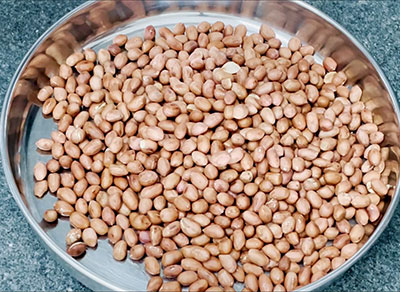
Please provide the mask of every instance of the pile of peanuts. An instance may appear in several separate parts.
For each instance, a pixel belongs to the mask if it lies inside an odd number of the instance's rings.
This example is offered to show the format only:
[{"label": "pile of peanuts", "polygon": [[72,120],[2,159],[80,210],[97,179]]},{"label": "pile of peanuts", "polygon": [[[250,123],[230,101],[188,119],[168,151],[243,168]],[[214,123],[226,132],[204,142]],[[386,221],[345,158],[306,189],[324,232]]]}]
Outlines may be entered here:
[{"label": "pile of peanuts", "polygon": [[44,221],[54,222],[60,217],[68,217],[73,229],[66,235],[67,251],[74,258],[83,255],[87,247],[96,247],[99,236],[106,236],[113,247],[113,257],[120,262],[128,256],[135,261],[143,260],[145,269],[150,276],[147,291],[179,291],[187,285],[190,291],[234,291],[234,283],[244,283],[243,291],[291,291],[315,281],[337,268],[356,253],[372,233],[383,211],[385,198],[392,192],[385,163],[390,149],[380,146],[385,136],[378,129],[371,111],[361,99],[362,91],[359,86],[346,86],[346,74],[336,71],[337,63],[329,56],[320,65],[313,60],[314,48],[293,37],[285,48],[270,27],[262,25],[258,33],[248,35],[246,27],[203,22],[197,26],[178,24],[172,29],[160,28],[157,36],[154,26],[147,26],[142,37],[116,36],[110,46],[97,52],[91,49],[73,53],[59,68],[59,75],[51,77],[49,84],[39,91],[37,97],[43,104],[42,113],[56,121],[59,129],[36,143],[38,150],[50,152],[52,157],[47,163],[39,162],[34,166],[35,194],[39,198],[49,191],[59,198],[53,208],[44,213]]}]

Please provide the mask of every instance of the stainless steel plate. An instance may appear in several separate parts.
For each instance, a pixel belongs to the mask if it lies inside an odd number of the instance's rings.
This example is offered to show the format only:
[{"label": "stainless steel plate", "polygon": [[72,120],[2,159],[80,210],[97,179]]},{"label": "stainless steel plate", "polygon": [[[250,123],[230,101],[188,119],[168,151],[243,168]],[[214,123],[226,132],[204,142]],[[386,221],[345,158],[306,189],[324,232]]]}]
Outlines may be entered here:
[{"label": "stainless steel plate", "polygon": [[[89,2],[79,7],[60,20],[39,39],[24,58],[13,79],[6,97],[2,115],[1,151],[6,176],[15,199],[33,228],[65,267],[85,285],[96,290],[116,290],[145,291],[147,281],[149,277],[144,271],[143,264],[130,261],[118,262],[112,259],[112,248],[106,240],[100,240],[97,249],[89,249],[83,258],[76,260],[65,254],[65,236],[70,228],[68,220],[59,220],[57,224],[47,224],[41,219],[45,210],[51,208],[56,200],[54,196],[48,195],[38,200],[33,194],[33,166],[38,161],[47,161],[50,157],[38,152],[34,144],[40,138],[50,136],[50,132],[57,127],[53,121],[42,116],[36,97],[38,86],[45,83],[58,70],[58,66],[72,51],[87,47],[97,49],[107,47],[116,34],[124,33],[130,36],[142,35],[144,28],[151,23],[154,27],[172,26],[178,22],[189,24],[197,24],[203,21],[214,22],[218,20],[234,25],[242,23],[247,26],[249,33],[258,32],[261,22],[269,23],[276,31],[279,38],[285,45],[291,36],[295,35],[316,48],[319,61],[326,56],[331,56],[338,61],[339,67],[349,76],[349,85],[357,83],[364,88],[363,99],[373,111],[380,124],[380,130],[386,134],[385,144],[390,147],[391,153],[389,162],[392,172],[390,184],[398,185],[399,129],[398,125],[399,107],[392,91],[380,69],[361,45],[336,23],[315,9],[303,3],[294,2],[240,1],[179,1],[137,1],[123,0],[119,2]],[[350,260],[337,270],[303,289],[310,290],[321,287],[345,271],[366,252],[387,225],[399,198],[398,187],[391,197],[387,197],[387,210],[375,232],[361,250]]]}]

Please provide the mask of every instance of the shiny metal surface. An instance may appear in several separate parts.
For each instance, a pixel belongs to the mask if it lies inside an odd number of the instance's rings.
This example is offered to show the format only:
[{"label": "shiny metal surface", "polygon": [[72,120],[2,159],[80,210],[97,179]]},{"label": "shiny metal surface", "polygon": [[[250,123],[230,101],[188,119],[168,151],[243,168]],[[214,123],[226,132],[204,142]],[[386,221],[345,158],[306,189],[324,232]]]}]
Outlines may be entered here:
[{"label": "shiny metal surface", "polygon": [[83,47],[90,47],[96,49],[107,46],[116,34],[124,33],[130,36],[142,34],[144,27],[151,23],[155,27],[172,26],[177,22],[188,24],[196,24],[205,20],[211,22],[218,20],[235,25],[242,23],[246,25],[250,33],[258,31],[261,22],[269,23],[275,29],[279,38],[285,43],[291,36],[296,35],[305,42],[314,46],[320,59],[326,56],[332,56],[349,77],[349,85],[358,83],[363,89],[364,93],[362,98],[374,113],[380,129],[386,134],[385,144],[391,151],[388,166],[391,171],[391,185],[396,185],[396,190],[387,199],[387,209],[377,228],[369,240],[357,254],[338,269],[314,283],[302,288],[307,291],[319,288],[344,272],[363,255],[379,236],[388,223],[399,199],[398,186],[399,162],[399,108],[393,92],[381,71],[366,51],[339,25],[312,7],[301,2],[233,1],[138,1],[123,0],[115,2],[109,1],[85,3],[64,17],[46,32],[33,46],[16,72],[6,96],[2,114],[1,150],[5,173],[10,187],[15,199],[30,223],[49,249],[72,274],[85,285],[96,290],[119,290],[144,291],[149,277],[144,271],[142,264],[130,261],[118,262],[113,260],[111,247],[106,240],[100,240],[96,250],[89,249],[85,257],[75,260],[65,253],[65,236],[70,227],[67,220],[59,220],[56,225],[44,223],[41,218],[44,211],[52,206],[56,198],[50,195],[40,199],[34,198],[32,173],[34,164],[39,160],[45,161],[51,158],[38,152],[34,144],[38,138],[47,137],[56,126],[53,121],[42,116],[36,96],[38,89],[47,84],[50,77],[58,71],[58,67],[70,53]]}]

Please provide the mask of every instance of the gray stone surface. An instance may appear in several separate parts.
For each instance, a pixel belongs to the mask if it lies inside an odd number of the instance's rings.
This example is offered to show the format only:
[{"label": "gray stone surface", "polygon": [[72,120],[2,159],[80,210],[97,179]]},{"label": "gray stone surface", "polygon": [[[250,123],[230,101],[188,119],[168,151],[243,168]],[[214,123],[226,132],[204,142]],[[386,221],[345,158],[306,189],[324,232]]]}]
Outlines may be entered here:
[{"label": "gray stone surface", "polygon": [[[38,240],[12,198],[1,169],[0,179],[0,291],[21,290],[57,290],[80,291],[88,289],[73,278],[56,262]],[[400,95],[400,82],[398,77],[400,38],[400,3],[396,1],[346,1],[307,1],[312,5],[320,9],[341,24],[363,44],[382,68],[391,83],[396,94]],[[41,0],[1,0],[0,29],[0,94],[1,104],[12,76],[27,50],[42,33],[59,18],[83,1],[77,0],[59,1]],[[324,290],[328,291],[400,291],[400,285],[400,211],[398,210],[388,227],[371,251],[341,278]]]}]

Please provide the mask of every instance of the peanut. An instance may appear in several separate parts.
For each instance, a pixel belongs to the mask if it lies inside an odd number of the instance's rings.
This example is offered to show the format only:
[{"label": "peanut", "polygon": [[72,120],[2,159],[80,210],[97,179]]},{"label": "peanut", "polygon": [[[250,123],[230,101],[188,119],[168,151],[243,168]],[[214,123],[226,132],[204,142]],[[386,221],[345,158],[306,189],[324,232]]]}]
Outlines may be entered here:
[{"label": "peanut", "polygon": [[[99,235],[106,235],[113,246],[113,255],[116,260],[125,260],[129,246],[131,260],[144,260],[145,271],[152,276],[147,291],[181,291],[181,286],[189,286],[189,291],[209,291],[232,290],[235,282],[245,282],[244,291],[291,291],[317,280],[352,257],[371,234],[384,209],[385,197],[393,193],[387,170],[388,148],[383,146],[384,134],[380,132],[368,104],[361,100],[362,88],[355,84],[350,90],[343,85],[346,79],[344,72],[336,72],[338,63],[329,56],[320,65],[313,60],[314,48],[293,37],[285,48],[271,28],[263,24],[257,34],[247,35],[247,29],[242,23],[234,28],[219,21],[213,24],[203,22],[196,26],[179,23],[173,29],[159,28],[159,37],[151,24],[144,30],[144,38],[118,35],[107,49],[100,49],[98,53],[90,49],[72,54],[36,95],[43,104],[42,112],[57,120],[58,130],[36,142],[36,148],[53,156],[47,163],[39,162],[33,168],[35,197],[41,198],[48,190],[60,199],[43,216],[46,222],[55,222],[59,215],[68,217],[73,228],[67,235],[68,253],[73,256],[81,256],[88,247],[96,247]],[[164,277],[177,280],[165,283],[160,276],[162,266]]]}]

